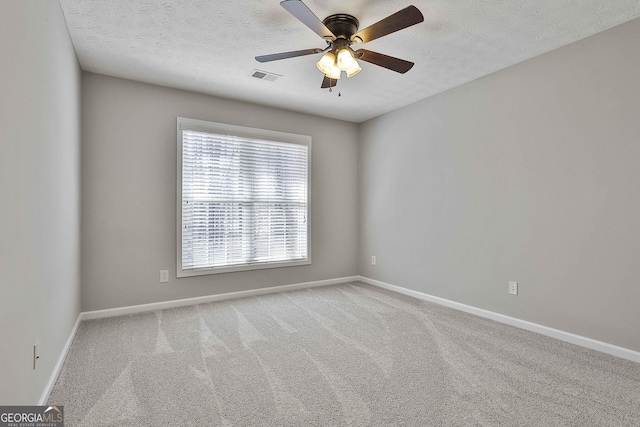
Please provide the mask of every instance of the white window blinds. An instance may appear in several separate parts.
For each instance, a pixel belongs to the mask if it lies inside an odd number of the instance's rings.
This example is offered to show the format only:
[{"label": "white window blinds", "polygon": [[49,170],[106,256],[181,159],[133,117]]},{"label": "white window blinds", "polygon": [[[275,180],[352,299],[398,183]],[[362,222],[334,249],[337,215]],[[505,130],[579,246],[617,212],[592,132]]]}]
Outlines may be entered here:
[{"label": "white window blinds", "polygon": [[178,125],[180,161],[179,215],[180,219],[179,244],[179,275],[190,275],[309,263],[308,248],[308,202],[310,137],[304,137],[304,143],[279,141],[275,139],[291,139],[299,136],[211,123],[179,119]]}]

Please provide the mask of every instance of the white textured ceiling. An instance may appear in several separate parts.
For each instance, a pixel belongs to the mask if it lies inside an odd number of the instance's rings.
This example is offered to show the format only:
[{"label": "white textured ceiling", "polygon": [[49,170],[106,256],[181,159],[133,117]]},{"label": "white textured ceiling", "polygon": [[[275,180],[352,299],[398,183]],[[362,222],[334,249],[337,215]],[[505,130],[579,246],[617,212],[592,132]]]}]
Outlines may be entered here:
[{"label": "white textured ceiling", "polygon": [[[424,22],[360,46],[367,49],[415,62],[415,67],[403,75],[363,62],[363,71],[350,79],[342,78],[332,93],[320,88],[323,76],[314,65],[321,55],[312,55],[267,63],[257,63],[254,56],[287,51],[326,47],[325,42],[280,6],[278,0],[243,0],[239,1],[193,0],[60,0],[81,67],[87,71],[241,100],[355,122],[360,122],[419,100],[570,43],[640,16],[640,0],[352,0],[305,0],[305,4],[321,19],[336,13],[347,13],[357,17],[362,29],[411,4],[419,8],[425,17]],[[255,68],[284,76],[274,83],[249,76]]]}]

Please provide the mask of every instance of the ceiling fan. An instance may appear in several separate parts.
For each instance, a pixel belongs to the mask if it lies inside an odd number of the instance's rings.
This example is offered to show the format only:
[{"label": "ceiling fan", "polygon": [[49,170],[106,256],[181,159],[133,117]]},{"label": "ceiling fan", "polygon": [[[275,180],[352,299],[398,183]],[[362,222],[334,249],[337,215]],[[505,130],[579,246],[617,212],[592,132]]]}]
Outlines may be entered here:
[{"label": "ceiling fan", "polygon": [[358,31],[359,22],[354,16],[346,14],[336,14],[328,16],[322,21],[300,0],[284,0],[279,4],[300,21],[326,41],[327,47],[323,49],[319,48],[285,52],[254,57],[258,62],[267,62],[301,56],[326,52],[316,64],[319,70],[325,75],[322,83],[321,88],[330,88],[336,85],[344,70],[348,78],[360,73],[361,69],[356,59],[371,63],[404,74],[412,68],[415,63],[364,49],[353,50],[350,45],[366,43],[424,21],[422,13],[414,6],[409,6],[389,16],[362,30]]}]

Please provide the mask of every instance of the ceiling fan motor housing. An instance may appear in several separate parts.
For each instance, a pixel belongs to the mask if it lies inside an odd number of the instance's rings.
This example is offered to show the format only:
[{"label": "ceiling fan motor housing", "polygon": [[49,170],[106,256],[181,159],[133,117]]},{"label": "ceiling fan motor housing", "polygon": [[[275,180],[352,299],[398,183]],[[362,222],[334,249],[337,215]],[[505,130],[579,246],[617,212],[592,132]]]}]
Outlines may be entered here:
[{"label": "ceiling fan motor housing", "polygon": [[329,16],[322,21],[325,26],[335,35],[337,39],[343,39],[350,40],[351,36],[357,32],[359,24],[359,21],[354,16],[346,14],[335,14]]}]

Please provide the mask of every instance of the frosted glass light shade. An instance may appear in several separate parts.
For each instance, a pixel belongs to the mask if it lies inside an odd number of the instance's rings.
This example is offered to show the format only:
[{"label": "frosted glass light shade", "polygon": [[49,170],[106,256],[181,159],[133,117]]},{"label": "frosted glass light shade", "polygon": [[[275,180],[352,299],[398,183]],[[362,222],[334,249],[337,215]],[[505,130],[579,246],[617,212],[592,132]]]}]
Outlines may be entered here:
[{"label": "frosted glass light shade", "polygon": [[337,64],[340,69],[345,71],[350,68],[355,60],[353,57],[352,53],[347,49],[341,49],[338,53],[337,60]]},{"label": "frosted glass light shade", "polygon": [[354,59],[351,66],[346,71],[347,77],[349,78],[359,73],[362,69],[359,65],[355,59]]},{"label": "frosted glass light shade", "polygon": [[327,75],[331,72],[331,70],[334,66],[336,59],[335,55],[330,52],[326,52],[322,57],[316,64],[319,70],[323,73]]},{"label": "frosted glass light shade", "polygon": [[336,66],[331,67],[331,68],[329,73],[325,73],[326,76],[332,79],[337,80],[341,78],[341,69]]}]

